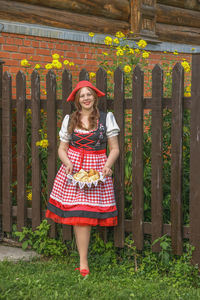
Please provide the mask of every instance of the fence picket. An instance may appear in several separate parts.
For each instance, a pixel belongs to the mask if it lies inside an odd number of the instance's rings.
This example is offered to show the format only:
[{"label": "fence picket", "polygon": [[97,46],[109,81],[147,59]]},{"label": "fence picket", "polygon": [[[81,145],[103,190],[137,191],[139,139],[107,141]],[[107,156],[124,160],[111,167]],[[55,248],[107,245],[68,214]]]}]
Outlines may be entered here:
[{"label": "fence picket", "polygon": [[[48,155],[47,164],[48,168],[47,183],[47,190],[48,198],[50,197],[51,189],[52,191],[53,183],[55,178],[56,172],[57,166],[56,168],[57,162],[57,128],[56,107],[56,76],[52,70],[50,70],[47,75],[46,77],[47,95],[47,135],[49,144],[48,149]],[[50,237],[55,237],[56,235],[56,226],[54,222],[50,220],[49,221],[50,225],[51,223]]]},{"label": "fence picket", "polygon": [[200,174],[200,161],[199,157],[200,151],[200,100],[199,102],[200,96],[200,82],[199,78],[200,70],[200,54],[193,54],[192,61],[192,92],[191,115],[191,121],[190,152],[190,219],[190,243],[196,248],[193,252],[193,262],[200,264],[200,219],[199,215],[200,209],[200,186],[199,182]]},{"label": "fence picket", "polygon": [[171,231],[172,249],[174,254],[181,255],[183,250],[183,240],[182,207],[182,161],[183,153],[182,155],[183,139],[183,106],[184,84],[184,70],[180,63],[177,63],[173,69],[172,78],[172,121],[171,144]]},{"label": "fence picket", "polygon": [[79,74],[79,81],[85,81],[83,80],[89,81],[89,74],[86,69],[83,68]]},{"label": "fence picket", "polygon": [[124,142],[124,86],[124,75],[120,68],[117,68],[114,74],[114,114],[119,127],[120,127],[119,144],[120,154],[118,159],[115,163],[114,174],[114,180],[115,194],[118,211],[118,225],[114,231],[114,238],[115,246],[120,247],[124,246],[125,229],[124,220],[124,188],[125,190],[124,181],[124,148],[123,150]]},{"label": "fence picket", "polygon": [[106,94],[105,96],[100,98],[98,106],[101,111],[107,112],[107,80],[107,73],[103,68],[99,68],[97,72],[96,73],[96,87]]},{"label": "fence picket", "polygon": [[12,232],[12,200],[10,190],[12,179],[12,149],[11,151],[12,145],[12,109],[11,105],[12,97],[12,80],[11,75],[6,71],[3,76],[2,104],[2,176],[2,203],[3,207],[2,211],[3,215],[2,220],[2,231],[8,232]]},{"label": "fence picket", "polygon": [[143,193],[143,95],[144,79],[144,75],[140,68],[137,66],[133,73],[133,80],[132,89],[133,93],[132,104],[132,137],[133,135],[132,144],[132,150],[133,154],[132,161],[132,174],[133,196],[133,226],[132,231],[133,235],[133,239],[138,250],[143,250],[143,233],[144,229],[143,220],[143,200],[144,196]]},{"label": "fence picket", "polygon": [[[70,114],[72,111],[72,107],[71,103],[67,102],[66,100],[70,94],[72,90],[72,77],[71,73],[67,70],[66,69],[63,71],[62,78],[62,96],[63,118],[64,118],[66,114]],[[67,225],[63,224],[62,229],[62,235],[63,241],[72,239],[72,226]]]},{"label": "fence picket", "polygon": [[[162,129],[163,125],[162,124],[163,121],[162,116],[163,113],[162,108],[163,86],[163,74],[162,70],[159,65],[156,65],[152,72],[152,137],[151,160],[152,168],[151,197],[151,205],[152,219],[151,217],[152,225],[152,241],[162,236],[163,230],[163,213],[162,209],[163,195],[162,179],[163,175],[163,149],[162,140],[163,136]],[[159,243],[154,244],[151,249],[155,252],[160,252],[160,247]]]},{"label": "fence picket", "polygon": [[41,171],[40,160],[39,149],[36,145],[36,142],[40,140],[39,130],[40,128],[40,78],[38,73],[35,69],[31,76],[31,95],[32,117],[32,141],[31,145],[32,155],[32,225],[33,231],[40,224],[41,220]]},{"label": "fence picket", "polygon": [[24,74],[22,71],[18,71],[16,78],[16,84],[17,106],[17,226],[18,230],[22,230],[22,227],[26,226],[27,220],[27,210],[26,179],[26,109],[25,105],[26,97],[26,79]]}]

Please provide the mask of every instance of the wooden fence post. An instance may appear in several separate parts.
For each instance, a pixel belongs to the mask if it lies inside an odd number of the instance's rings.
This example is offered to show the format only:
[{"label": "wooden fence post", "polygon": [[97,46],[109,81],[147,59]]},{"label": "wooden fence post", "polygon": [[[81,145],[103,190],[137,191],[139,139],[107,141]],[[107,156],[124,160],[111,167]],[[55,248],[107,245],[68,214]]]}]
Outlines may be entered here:
[{"label": "wooden fence post", "polygon": [[114,230],[114,240],[115,246],[120,247],[124,247],[125,232],[124,217],[124,201],[125,203],[124,194],[124,164],[124,132],[125,134],[124,127],[124,116],[125,112],[124,105],[124,75],[120,68],[117,68],[114,74],[114,113],[117,122],[120,128],[119,143],[120,155],[118,159],[115,164],[114,173],[114,180],[115,194],[118,211],[118,226]]},{"label": "wooden fence post", "polygon": [[36,142],[40,140],[39,130],[40,128],[40,78],[38,73],[35,69],[31,76],[31,96],[32,118],[32,141],[31,145],[32,153],[32,227],[34,231],[38,225],[39,227],[41,220],[41,168],[40,161],[39,148],[40,147],[36,146]]},{"label": "wooden fence post", "polygon": [[193,54],[192,59],[192,88],[191,92],[192,96],[191,111],[191,126],[190,149],[190,242],[195,248],[193,255],[193,260],[192,258],[193,263],[200,265],[200,218],[199,214],[200,210],[200,186],[199,182],[200,176],[200,158],[199,160],[200,152],[200,100],[199,102],[200,96],[200,80],[199,76],[200,72],[200,54]]},{"label": "wooden fence post", "polygon": [[[162,119],[163,112],[162,108],[163,86],[163,72],[159,65],[157,65],[153,68],[152,75],[152,140],[151,157],[152,171],[151,194],[151,214],[152,226],[151,224],[152,232],[152,242],[158,238],[162,236],[163,228],[163,212],[162,208],[163,196],[163,186],[162,188],[163,176],[163,134],[162,130],[163,126],[163,117]],[[160,247],[159,243],[154,244],[151,249],[155,252],[160,252]]]},{"label": "wooden fence post", "polygon": [[[51,70],[47,74],[46,78],[47,82],[46,81],[47,91],[47,135],[49,144],[48,149],[48,154],[47,165],[48,169],[47,182],[47,191],[48,199],[49,199],[56,173],[57,167],[57,133],[56,129],[57,129],[56,107],[56,77],[55,73]],[[50,236],[53,238],[57,237],[56,236],[56,225],[53,221],[49,220],[50,225],[51,223]]]},{"label": "wooden fence post", "polygon": [[[67,70],[66,69],[63,71],[62,78],[62,96],[63,118],[64,118],[66,114],[70,114],[72,111],[72,107],[71,103],[67,102],[66,100],[70,94],[72,90],[72,77],[71,73]],[[62,235],[62,237],[63,241],[72,239],[72,226],[63,224]]]},{"label": "wooden fence post", "polygon": [[2,211],[3,215],[2,218],[2,232],[12,232],[12,200],[10,190],[12,179],[12,121],[12,81],[11,77],[9,73],[5,72],[3,78],[2,104],[2,167],[1,171],[3,176],[2,177]]},{"label": "wooden fence post", "polygon": [[27,135],[26,128],[26,108],[25,104],[26,98],[26,78],[23,72],[19,71],[16,77],[16,86],[17,104],[16,102],[17,108],[17,226],[18,230],[22,230],[22,227],[26,226],[27,218],[27,206],[26,183],[26,155],[26,133]]},{"label": "wooden fence post", "polygon": [[183,114],[184,80],[184,70],[180,63],[177,63],[174,68],[172,74],[172,121],[171,144],[171,231],[172,249],[174,254],[178,255],[182,254],[183,247],[182,208],[182,161],[183,153],[182,155],[183,137]]},{"label": "wooden fence post", "polygon": [[[2,204],[2,98],[3,80],[3,65],[4,63],[1,59],[0,61],[0,204]],[[2,217],[0,214],[0,241],[1,239],[3,234],[2,229]]]},{"label": "wooden fence post", "polygon": [[144,217],[143,215],[144,211],[143,204],[144,195],[143,188],[143,105],[144,107],[143,100],[144,75],[140,68],[137,66],[133,73],[133,82],[132,89],[133,93],[132,104],[132,137],[133,135],[132,144],[132,174],[133,196],[133,228],[132,226],[133,239],[138,250],[143,250],[144,232],[144,226],[143,221]]}]

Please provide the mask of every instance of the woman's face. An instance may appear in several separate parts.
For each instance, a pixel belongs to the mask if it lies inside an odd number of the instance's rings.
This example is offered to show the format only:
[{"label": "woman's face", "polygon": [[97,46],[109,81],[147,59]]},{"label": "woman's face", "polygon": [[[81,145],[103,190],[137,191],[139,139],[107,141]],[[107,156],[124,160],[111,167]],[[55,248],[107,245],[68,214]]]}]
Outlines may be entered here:
[{"label": "woman's face", "polygon": [[83,110],[91,110],[93,107],[95,100],[94,96],[93,95],[87,87],[85,87],[80,90],[79,102]]}]

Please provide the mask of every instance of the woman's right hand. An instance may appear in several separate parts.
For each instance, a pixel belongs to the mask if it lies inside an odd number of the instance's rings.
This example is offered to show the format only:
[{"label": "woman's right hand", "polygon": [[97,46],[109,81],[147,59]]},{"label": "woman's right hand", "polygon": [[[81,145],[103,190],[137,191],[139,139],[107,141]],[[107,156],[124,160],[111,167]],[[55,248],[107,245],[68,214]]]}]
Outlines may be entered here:
[{"label": "woman's right hand", "polygon": [[72,162],[69,162],[66,167],[65,170],[66,174],[69,175],[67,174],[72,174],[73,166]]}]

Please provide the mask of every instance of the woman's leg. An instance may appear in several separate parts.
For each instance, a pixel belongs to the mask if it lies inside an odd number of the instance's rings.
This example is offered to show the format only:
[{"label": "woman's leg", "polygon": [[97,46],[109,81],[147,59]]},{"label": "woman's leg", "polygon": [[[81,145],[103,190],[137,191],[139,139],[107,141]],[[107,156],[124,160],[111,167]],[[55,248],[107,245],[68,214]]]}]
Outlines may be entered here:
[{"label": "woman's leg", "polygon": [[88,264],[88,249],[90,238],[91,226],[80,226],[76,225],[75,227],[74,225],[74,230],[75,234],[77,247],[79,252],[80,260],[80,268],[81,270],[84,269],[88,270],[89,269]]}]

